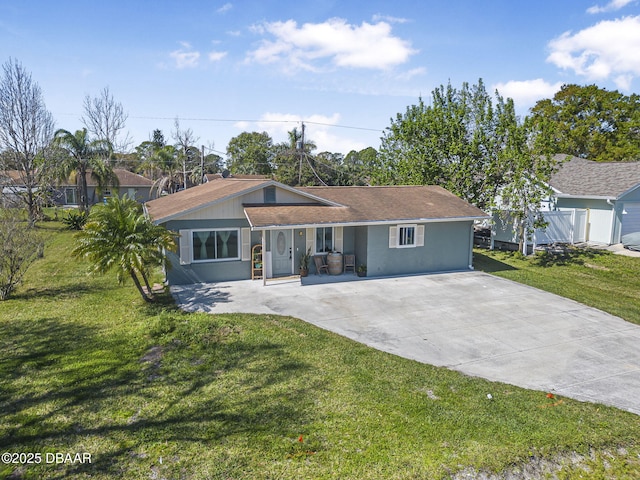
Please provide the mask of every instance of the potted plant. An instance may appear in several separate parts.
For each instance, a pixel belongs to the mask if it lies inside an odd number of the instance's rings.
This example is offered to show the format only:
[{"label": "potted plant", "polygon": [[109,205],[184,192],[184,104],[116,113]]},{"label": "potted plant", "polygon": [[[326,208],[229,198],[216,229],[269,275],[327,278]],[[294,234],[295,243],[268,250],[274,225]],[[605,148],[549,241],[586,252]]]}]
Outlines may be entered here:
[{"label": "potted plant", "polygon": [[309,264],[311,256],[311,248],[309,248],[306,253],[303,253],[300,258],[300,276],[305,278],[308,274],[309,270]]},{"label": "potted plant", "polygon": [[367,269],[366,265],[362,264],[357,267],[357,276],[360,277],[366,277]]}]

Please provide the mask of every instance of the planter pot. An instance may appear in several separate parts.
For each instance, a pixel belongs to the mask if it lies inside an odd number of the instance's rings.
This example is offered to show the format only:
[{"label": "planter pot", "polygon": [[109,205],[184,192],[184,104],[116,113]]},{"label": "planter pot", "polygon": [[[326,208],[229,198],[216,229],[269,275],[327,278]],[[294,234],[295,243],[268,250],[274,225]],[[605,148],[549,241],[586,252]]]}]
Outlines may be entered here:
[{"label": "planter pot", "polygon": [[366,277],[366,272],[362,272],[358,271],[357,274],[358,277]]},{"label": "planter pot", "polygon": [[307,277],[309,272],[309,270],[307,269],[302,269],[301,267],[300,272],[300,277]]}]

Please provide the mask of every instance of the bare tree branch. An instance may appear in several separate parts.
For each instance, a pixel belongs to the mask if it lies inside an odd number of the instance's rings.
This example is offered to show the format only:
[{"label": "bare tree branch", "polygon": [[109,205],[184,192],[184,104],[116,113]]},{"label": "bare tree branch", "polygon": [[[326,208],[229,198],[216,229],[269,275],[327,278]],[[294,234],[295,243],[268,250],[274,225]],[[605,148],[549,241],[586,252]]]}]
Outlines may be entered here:
[{"label": "bare tree branch", "polygon": [[55,129],[53,117],[46,108],[39,85],[32,81],[31,76],[17,60],[10,59],[3,66],[3,76],[0,80],[0,148],[3,152],[3,163],[0,168],[17,170],[19,178],[14,180],[16,193],[24,202],[28,210],[29,219],[32,224],[36,221],[40,210],[40,194],[46,190],[46,186],[41,184],[41,175],[43,171],[44,159]]},{"label": "bare tree branch", "polygon": [[116,101],[110,92],[109,87],[105,87],[97,97],[86,96],[83,104],[84,110],[84,114],[81,119],[88,131],[97,139],[107,141],[112,147],[114,151],[124,152],[131,146],[132,142],[127,132],[120,140],[121,132],[125,127],[128,116],[124,111],[122,104]]}]

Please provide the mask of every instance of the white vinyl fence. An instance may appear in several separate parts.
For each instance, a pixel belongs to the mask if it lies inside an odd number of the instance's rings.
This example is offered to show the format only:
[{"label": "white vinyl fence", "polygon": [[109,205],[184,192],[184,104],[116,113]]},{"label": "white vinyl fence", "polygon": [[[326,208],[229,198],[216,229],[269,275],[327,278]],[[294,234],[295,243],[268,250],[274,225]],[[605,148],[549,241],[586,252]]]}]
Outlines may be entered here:
[{"label": "white vinyl fence", "polygon": [[534,233],[533,240],[534,245],[540,245],[558,243],[563,243],[572,244],[586,241],[586,226],[587,214],[586,210],[575,209],[560,211],[544,212],[544,218],[548,225],[543,229],[536,229]]}]

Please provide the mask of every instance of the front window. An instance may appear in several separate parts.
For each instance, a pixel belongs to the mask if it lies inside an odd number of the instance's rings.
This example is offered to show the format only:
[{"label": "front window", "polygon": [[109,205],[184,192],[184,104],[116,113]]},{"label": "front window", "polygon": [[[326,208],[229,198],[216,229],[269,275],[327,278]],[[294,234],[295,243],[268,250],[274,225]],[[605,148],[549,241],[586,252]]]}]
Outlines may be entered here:
[{"label": "front window", "polygon": [[333,227],[322,227],[316,229],[316,253],[325,253],[333,251]]},{"label": "front window", "polygon": [[415,246],[415,226],[400,226],[398,230],[398,247],[404,247]]},{"label": "front window", "polygon": [[65,204],[69,205],[73,205],[77,204],[76,193],[76,189],[74,188],[65,188]]},{"label": "front window", "polygon": [[239,260],[239,232],[236,228],[232,230],[218,230],[192,231],[193,253],[193,262],[204,261],[227,260]]}]

